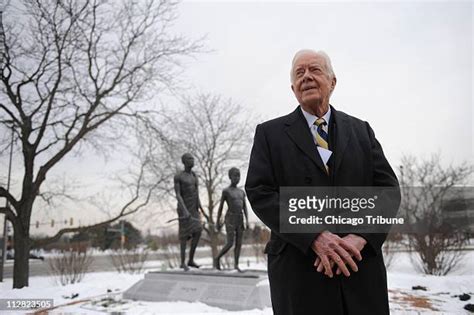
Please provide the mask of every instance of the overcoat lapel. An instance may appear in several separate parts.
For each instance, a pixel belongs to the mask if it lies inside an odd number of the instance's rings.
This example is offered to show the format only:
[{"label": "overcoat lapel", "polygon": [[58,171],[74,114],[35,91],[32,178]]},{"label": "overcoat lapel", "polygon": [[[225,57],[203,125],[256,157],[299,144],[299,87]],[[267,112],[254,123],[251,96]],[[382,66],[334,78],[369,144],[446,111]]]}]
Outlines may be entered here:
[{"label": "overcoat lapel", "polygon": [[311,132],[303,115],[299,107],[297,107],[295,111],[290,114],[289,118],[285,124],[288,126],[286,131],[292,141],[313,161],[320,170],[326,174],[325,167],[321,158],[318,152],[316,144],[314,142]]},{"label": "overcoat lapel", "polygon": [[[295,111],[291,113],[286,123],[287,127],[286,131],[290,138],[315,164],[322,172],[326,173],[324,164],[317,150],[317,146],[314,142],[313,137],[305,119],[299,107],[297,107]],[[347,118],[339,113],[331,105],[331,119],[334,119],[335,127],[335,143],[333,151],[334,161],[334,169],[329,171],[336,173],[344,157],[345,151],[352,134]]]},{"label": "overcoat lapel", "polygon": [[345,116],[339,113],[331,105],[331,119],[334,119],[335,126],[334,131],[335,129],[335,148],[333,153],[335,159],[333,172],[336,174],[344,157],[344,153],[351,138],[352,133],[351,131],[350,124]]}]

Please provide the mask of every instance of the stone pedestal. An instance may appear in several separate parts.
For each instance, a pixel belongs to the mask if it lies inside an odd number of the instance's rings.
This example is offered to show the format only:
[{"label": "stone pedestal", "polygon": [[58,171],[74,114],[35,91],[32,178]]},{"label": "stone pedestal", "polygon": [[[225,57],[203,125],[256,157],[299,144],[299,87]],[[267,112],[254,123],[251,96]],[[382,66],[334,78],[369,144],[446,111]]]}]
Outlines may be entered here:
[{"label": "stone pedestal", "polygon": [[261,309],[267,307],[271,307],[270,291],[267,274],[263,271],[246,271],[239,273],[211,270],[198,270],[194,271],[170,271],[150,272],[145,275],[144,279],[135,284],[124,293],[123,297],[127,299],[149,301],[177,301],[200,302],[228,310],[248,310],[257,308]]}]

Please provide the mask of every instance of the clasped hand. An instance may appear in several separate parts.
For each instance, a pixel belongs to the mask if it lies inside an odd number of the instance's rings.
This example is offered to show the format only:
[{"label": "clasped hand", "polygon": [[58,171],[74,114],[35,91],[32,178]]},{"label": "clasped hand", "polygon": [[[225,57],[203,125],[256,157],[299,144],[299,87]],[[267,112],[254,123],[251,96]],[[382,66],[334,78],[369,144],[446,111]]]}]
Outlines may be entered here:
[{"label": "clasped hand", "polygon": [[354,256],[357,261],[362,261],[361,251],[366,243],[366,239],[354,234],[349,234],[341,238],[341,237],[328,231],[324,231],[312,242],[312,249],[317,255],[314,265],[317,269],[318,272],[326,271],[323,273],[331,278],[333,278],[333,265],[337,265],[336,275],[342,273],[349,278],[350,274],[346,264],[355,272],[359,270],[353,258]]}]

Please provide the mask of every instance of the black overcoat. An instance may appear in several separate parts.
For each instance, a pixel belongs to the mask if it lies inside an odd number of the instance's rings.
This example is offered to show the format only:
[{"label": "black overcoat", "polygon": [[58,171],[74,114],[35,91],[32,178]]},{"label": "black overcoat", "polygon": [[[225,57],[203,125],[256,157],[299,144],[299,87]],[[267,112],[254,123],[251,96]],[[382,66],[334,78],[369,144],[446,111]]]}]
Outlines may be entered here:
[{"label": "black overcoat", "polygon": [[324,315],[354,314],[377,315],[389,314],[389,310],[386,273],[381,247],[386,237],[385,234],[362,234],[368,242],[362,251],[363,260],[357,263],[360,271],[351,273],[349,279],[342,275],[335,275],[332,279],[316,271],[313,265],[316,257],[310,246],[317,235],[301,233],[279,233],[279,188],[283,186],[391,186],[398,187],[398,181],[368,123],[332,108],[329,129],[329,147],[334,152],[329,161],[330,175],[326,175],[323,163],[319,155],[310,130],[299,106],[292,113],[257,125],[245,187],[252,209],[265,225],[271,229],[271,238],[264,251],[268,254],[268,273],[274,314],[289,315],[295,314]]}]

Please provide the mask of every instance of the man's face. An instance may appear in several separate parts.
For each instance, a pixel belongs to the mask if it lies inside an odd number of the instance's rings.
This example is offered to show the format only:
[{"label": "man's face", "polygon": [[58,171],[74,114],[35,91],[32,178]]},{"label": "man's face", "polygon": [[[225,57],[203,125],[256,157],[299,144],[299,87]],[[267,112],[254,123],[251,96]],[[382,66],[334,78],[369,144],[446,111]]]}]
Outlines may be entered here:
[{"label": "man's face", "polygon": [[293,65],[292,74],[292,85],[291,87],[298,101],[305,109],[309,108],[312,112],[316,113],[316,108],[325,108],[329,103],[329,97],[336,84],[336,79],[330,77],[324,58],[313,52],[305,52],[298,56]]},{"label": "man's face", "polygon": [[238,172],[232,172],[229,176],[232,184],[237,185],[239,183],[240,179],[240,173]]}]

